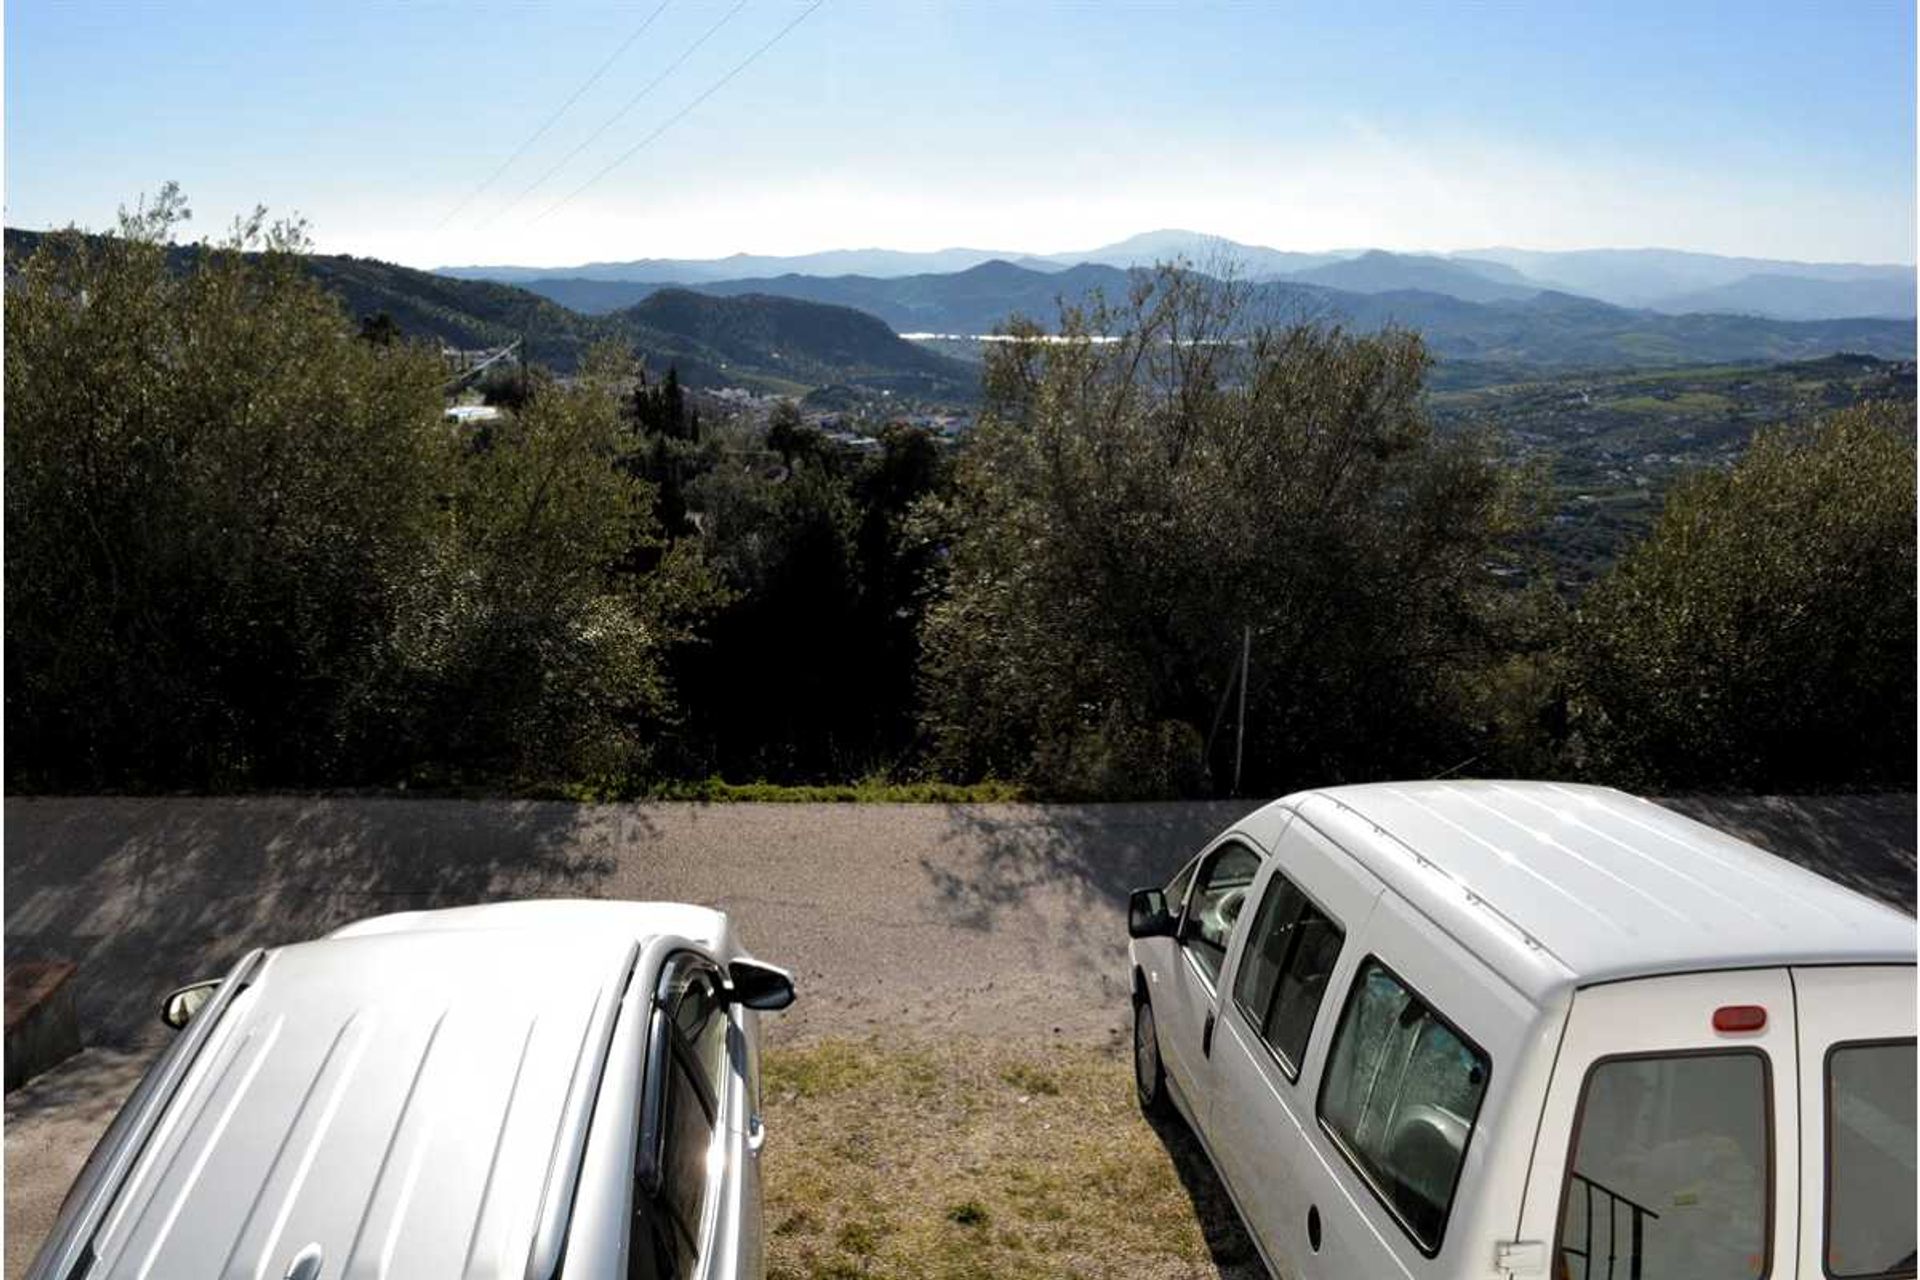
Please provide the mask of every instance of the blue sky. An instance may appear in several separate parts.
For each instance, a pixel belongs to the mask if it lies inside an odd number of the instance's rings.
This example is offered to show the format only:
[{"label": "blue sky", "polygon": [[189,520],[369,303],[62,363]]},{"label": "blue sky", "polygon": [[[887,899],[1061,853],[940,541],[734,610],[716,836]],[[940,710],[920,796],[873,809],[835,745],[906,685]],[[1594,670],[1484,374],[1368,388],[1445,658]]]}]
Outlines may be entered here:
[{"label": "blue sky", "polygon": [[[233,3],[13,0],[5,6],[5,210],[8,226],[108,225],[117,206],[177,178],[209,235],[255,203],[308,216],[320,247],[425,265],[792,253],[839,247],[1072,250],[1171,225],[1289,249],[1658,246],[1814,260],[1913,261],[1915,234],[1914,10],[1909,0],[1744,3],[1142,4],[1119,0],[1031,0],[1027,3],[829,0],[680,120],[668,122],[810,7],[811,0],[670,0],[637,41],[489,188],[480,186],[658,7],[658,2]],[[710,30],[714,33],[620,119],[614,113]],[[543,184],[533,184],[602,125],[605,130]]]}]

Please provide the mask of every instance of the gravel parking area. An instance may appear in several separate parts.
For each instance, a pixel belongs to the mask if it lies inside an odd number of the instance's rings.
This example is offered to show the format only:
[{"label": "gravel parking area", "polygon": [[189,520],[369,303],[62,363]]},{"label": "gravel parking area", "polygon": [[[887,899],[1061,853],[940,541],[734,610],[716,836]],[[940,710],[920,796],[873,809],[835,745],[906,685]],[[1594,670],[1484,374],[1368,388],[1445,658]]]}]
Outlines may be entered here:
[{"label": "gravel parking area", "polygon": [[[73,1174],[165,1033],[154,1016],[162,993],[181,982],[218,974],[249,948],[308,938],[366,915],[531,895],[696,900],[730,911],[750,947],[798,972],[802,1001],[769,1023],[774,1044],[893,1032],[1106,1045],[1125,1033],[1124,906],[1128,888],[1162,879],[1199,844],[1250,806],[1243,802],[1083,806],[585,805],[499,801],[259,797],[253,798],[8,798],[5,803],[6,956],[77,961],[84,1054],[6,1097],[6,1275],[21,1276]],[[1901,797],[1681,800],[1673,806],[1913,910],[1915,801]]]}]

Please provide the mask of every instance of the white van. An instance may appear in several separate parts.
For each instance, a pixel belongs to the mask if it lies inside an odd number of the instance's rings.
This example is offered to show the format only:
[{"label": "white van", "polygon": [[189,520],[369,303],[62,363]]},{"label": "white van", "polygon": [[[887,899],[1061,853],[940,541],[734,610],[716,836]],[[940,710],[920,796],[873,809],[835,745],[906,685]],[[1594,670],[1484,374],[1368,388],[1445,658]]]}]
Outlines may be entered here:
[{"label": "white van", "polygon": [[1348,787],[1293,795],[1255,812],[1208,845],[1163,888],[1136,891],[1130,906],[1137,1088],[1149,1113],[1177,1107],[1200,1138],[1270,1269],[1283,1277],[1549,1277],[1553,1280],[1845,1280],[1915,1275],[1915,927],[1912,918],[1657,805],[1602,788],[1479,781]]}]

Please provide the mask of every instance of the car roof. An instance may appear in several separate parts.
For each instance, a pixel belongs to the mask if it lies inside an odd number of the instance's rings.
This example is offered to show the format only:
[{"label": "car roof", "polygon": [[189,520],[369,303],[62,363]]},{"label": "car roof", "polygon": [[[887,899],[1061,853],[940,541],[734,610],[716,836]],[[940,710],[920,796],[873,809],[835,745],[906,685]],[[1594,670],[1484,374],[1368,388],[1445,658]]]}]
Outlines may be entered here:
[{"label": "car roof", "polygon": [[1348,786],[1298,793],[1269,806],[1266,825],[1292,810],[1323,830],[1385,884],[1537,1000],[1567,986],[1684,972],[1783,965],[1915,963],[1915,927],[1913,918],[1736,838],[1643,799],[1602,787],[1534,782],[1442,781]]},{"label": "car roof", "polygon": [[647,983],[645,935],[684,925],[725,928],[718,913],[664,904],[530,903],[381,916],[317,941],[274,949],[225,1008],[94,1234],[95,1276],[283,1274],[301,1250],[320,1248],[324,1274],[487,1276],[525,1274],[539,1233],[554,1220],[548,1193],[570,1185],[616,1011],[630,979]]}]

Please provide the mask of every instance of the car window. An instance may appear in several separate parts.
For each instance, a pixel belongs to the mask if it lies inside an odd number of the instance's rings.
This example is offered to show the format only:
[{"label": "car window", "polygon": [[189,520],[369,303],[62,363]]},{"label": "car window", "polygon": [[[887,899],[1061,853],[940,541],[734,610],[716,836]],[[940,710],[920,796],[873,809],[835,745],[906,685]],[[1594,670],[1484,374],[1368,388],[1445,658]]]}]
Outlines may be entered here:
[{"label": "car window", "polygon": [[1177,918],[1183,909],[1186,896],[1194,878],[1200,859],[1196,857],[1190,860],[1169,882],[1164,891],[1168,911]]},{"label": "car window", "polygon": [[670,970],[663,986],[661,1032],[666,1039],[661,1080],[648,1086],[661,1088],[659,1186],[656,1194],[638,1199],[635,1244],[630,1252],[630,1275],[687,1277],[697,1270],[708,1192],[710,1156],[721,1121],[729,1017],[719,998],[718,977],[704,965],[681,963],[677,971]]},{"label": "car window", "polygon": [[1603,1059],[1590,1070],[1583,1088],[1559,1220],[1557,1252],[1567,1280],[1599,1280],[1611,1271],[1652,1280],[1754,1280],[1767,1274],[1770,1242],[1770,1111],[1767,1063],[1760,1051],[1745,1049]]},{"label": "car window", "polygon": [[1289,1077],[1296,1079],[1315,1015],[1343,939],[1343,931],[1284,875],[1276,872],[1271,878],[1254,921],[1235,983],[1235,1000],[1251,1026],[1275,1052]]},{"label": "car window", "polygon": [[1916,1196],[1916,1046],[1909,1041],[1841,1044],[1829,1052],[1826,1067],[1826,1182],[1827,1228],[1823,1266],[1829,1276],[1848,1279],[1915,1274],[1916,1222],[1913,1210]]},{"label": "car window", "polygon": [[1430,1255],[1439,1248],[1467,1146],[1487,1084],[1490,1062],[1374,957],[1361,964],[1336,1031],[1319,1099],[1320,1118],[1325,1129],[1418,1246]]},{"label": "car window", "polygon": [[717,984],[713,974],[698,970],[690,976],[672,1011],[673,1024],[695,1059],[699,1075],[706,1081],[709,1091],[717,1097],[723,1092],[727,1062],[726,1039],[728,1020],[725,1008],[720,1002]]},{"label": "car window", "polygon": [[1181,939],[1212,979],[1218,981],[1230,936],[1261,863],[1258,855],[1244,845],[1230,842],[1214,852],[1206,861],[1194,885],[1181,929]]}]

